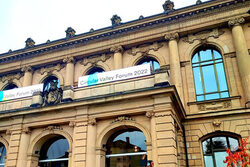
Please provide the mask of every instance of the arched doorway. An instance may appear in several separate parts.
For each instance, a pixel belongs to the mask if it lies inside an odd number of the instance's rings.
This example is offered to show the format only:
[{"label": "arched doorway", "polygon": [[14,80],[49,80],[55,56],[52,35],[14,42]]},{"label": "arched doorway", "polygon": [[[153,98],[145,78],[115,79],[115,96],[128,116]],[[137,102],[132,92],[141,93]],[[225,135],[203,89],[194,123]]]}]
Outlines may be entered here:
[{"label": "arched doorway", "polygon": [[56,136],[47,140],[42,146],[40,152],[40,154],[38,166],[41,167],[68,167],[68,161],[69,157],[68,154],[69,146],[68,142],[66,138],[62,136]]},{"label": "arched doorway", "polygon": [[107,141],[106,148],[107,148],[106,155],[106,167],[146,167],[147,163],[147,150],[146,143],[145,145],[146,140],[145,136],[142,131],[132,128],[125,128],[117,131],[111,135]]}]

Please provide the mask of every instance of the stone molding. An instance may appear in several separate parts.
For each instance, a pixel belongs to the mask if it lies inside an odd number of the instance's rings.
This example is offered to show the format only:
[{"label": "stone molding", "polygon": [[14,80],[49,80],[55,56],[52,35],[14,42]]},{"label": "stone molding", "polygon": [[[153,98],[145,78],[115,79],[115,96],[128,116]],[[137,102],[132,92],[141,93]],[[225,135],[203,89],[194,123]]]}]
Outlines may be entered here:
[{"label": "stone molding", "polygon": [[0,77],[0,81],[4,82],[7,81],[8,81],[8,83],[14,82],[13,81],[14,79],[19,80],[20,80],[21,77],[23,77],[23,73],[14,73],[16,74],[11,74],[5,75]]},{"label": "stone molding", "polygon": [[150,50],[154,51],[158,51],[162,46],[163,48],[163,44],[158,42],[154,42],[153,44],[149,45],[143,45],[136,47],[132,47],[128,52],[128,54],[135,56],[139,53],[140,53],[145,56],[146,55],[148,55]]},{"label": "stone molding", "polygon": [[201,43],[205,43],[206,42],[208,38],[213,37],[213,38],[217,38],[223,34],[224,34],[224,31],[220,30],[217,28],[218,29],[207,30],[192,34],[189,34],[187,37],[183,38],[183,41],[187,43],[191,44],[196,40],[197,40]]},{"label": "stone molding", "polygon": [[90,57],[84,58],[84,59],[80,61],[80,65],[81,64],[85,66],[89,64],[90,62],[91,66],[95,66],[98,62],[104,62],[108,60],[111,56],[105,55],[107,54],[103,54],[101,55],[95,55]]},{"label": "stone molding", "polygon": [[237,26],[244,23],[245,21],[246,20],[242,17],[235,17],[237,18],[233,18],[228,21],[228,25],[231,26]]},{"label": "stone molding", "polygon": [[32,67],[28,65],[29,66],[25,66],[20,70],[23,72],[33,72],[33,71]]},{"label": "stone molding", "polygon": [[228,53],[224,54],[224,57],[227,58],[236,58],[236,53],[234,52],[232,53]]},{"label": "stone molding", "polygon": [[75,61],[74,57],[70,56],[68,56],[64,58],[63,61],[63,62],[67,64],[70,63],[75,63]]},{"label": "stone molding", "polygon": [[116,45],[118,46],[114,46],[110,48],[110,51],[116,53],[122,53],[124,50],[122,46],[120,45]]},{"label": "stone molding", "polygon": [[176,40],[178,41],[179,39],[179,34],[176,32],[172,33],[170,33],[165,35],[164,37],[167,41]]},{"label": "stone molding", "polygon": [[53,71],[57,71],[58,72],[65,67],[65,66],[59,63],[56,65],[52,66],[42,67],[39,71],[40,74],[43,75],[45,73],[51,74]]},{"label": "stone molding", "polygon": [[114,120],[111,122],[111,124],[119,122],[128,121],[135,121],[132,117],[126,116],[120,116],[118,117]]}]

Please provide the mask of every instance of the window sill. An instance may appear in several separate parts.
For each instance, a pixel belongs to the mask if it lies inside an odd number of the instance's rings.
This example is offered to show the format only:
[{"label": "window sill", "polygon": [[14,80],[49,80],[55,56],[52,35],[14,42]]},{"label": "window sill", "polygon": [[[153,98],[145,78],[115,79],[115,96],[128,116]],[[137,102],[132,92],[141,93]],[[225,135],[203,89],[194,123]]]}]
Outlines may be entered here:
[{"label": "window sill", "polygon": [[241,99],[241,96],[231,96],[233,97],[224,98],[209,100],[202,101],[188,102],[187,104],[188,106],[193,105],[204,104],[216,102],[220,102],[236,99]]}]

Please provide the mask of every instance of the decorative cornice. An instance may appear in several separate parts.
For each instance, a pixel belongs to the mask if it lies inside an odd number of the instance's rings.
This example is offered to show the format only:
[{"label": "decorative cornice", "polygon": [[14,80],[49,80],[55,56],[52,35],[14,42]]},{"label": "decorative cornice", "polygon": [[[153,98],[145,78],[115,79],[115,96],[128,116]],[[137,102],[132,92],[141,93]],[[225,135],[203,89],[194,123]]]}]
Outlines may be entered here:
[{"label": "decorative cornice", "polygon": [[179,39],[179,35],[176,31],[175,33],[170,33],[165,35],[165,39],[168,41],[174,40],[178,40]]},{"label": "decorative cornice", "polygon": [[116,46],[114,46],[110,48],[110,51],[116,53],[120,52],[121,54],[124,50],[123,47],[120,45]]},{"label": "decorative cornice", "polygon": [[25,66],[20,70],[23,72],[33,72],[33,71],[32,67],[28,65],[29,66]]},{"label": "decorative cornice", "polygon": [[196,40],[197,40],[201,43],[204,43],[205,40],[206,42],[209,37],[217,38],[223,34],[224,34],[224,31],[218,29],[214,29],[212,30],[207,30],[192,34],[188,35],[187,37],[183,38],[183,41],[188,43],[191,44]]},{"label": "decorative cornice", "polygon": [[54,66],[42,67],[39,71],[39,72],[42,76],[45,72],[46,73],[50,74],[54,71],[58,71],[58,72],[66,66],[63,65],[58,63],[58,64]]},{"label": "decorative cornice", "polygon": [[89,63],[92,65],[90,66],[92,66],[96,65],[99,61],[104,62],[110,58],[112,56],[105,55],[107,54],[104,54],[100,55],[95,55],[90,57],[84,58],[81,62],[80,60],[80,64],[81,64],[85,66]]},{"label": "decorative cornice", "polygon": [[162,43],[155,42],[151,45],[142,45],[137,47],[133,47],[127,52],[130,54],[134,56],[135,56],[139,53],[141,53],[143,55],[148,55],[150,50],[154,51],[158,51],[163,45]]},{"label": "decorative cornice", "polygon": [[70,56],[67,56],[67,57],[63,59],[63,62],[68,64],[69,63],[74,63],[75,61],[74,57]]},{"label": "decorative cornice", "polygon": [[238,18],[233,18],[228,21],[228,25],[231,26],[236,26],[244,23],[245,21],[246,20],[242,17],[236,17]]},{"label": "decorative cornice", "polygon": [[8,81],[8,83],[14,82],[12,81],[15,79],[19,80],[22,76],[23,78],[23,73],[14,73],[16,74],[11,74],[5,75],[0,77],[0,81],[4,82],[7,81]]},{"label": "decorative cornice", "polygon": [[[73,40],[73,37],[71,41],[68,41],[67,38],[50,42],[51,43],[46,43],[34,46],[31,50],[27,48],[14,51],[10,53],[6,53],[0,54],[0,63],[10,62],[15,61],[34,56],[46,53],[53,51],[71,48],[81,44],[85,44],[92,41],[103,39],[108,39],[119,34],[126,34],[129,32],[133,32],[147,28],[153,26],[160,25],[165,26],[185,19],[198,18],[203,17],[206,15],[210,15],[216,12],[227,11],[246,5],[250,4],[249,1],[236,0],[228,2],[223,2],[219,4],[217,2],[216,4],[201,8],[194,8],[194,10],[185,12],[184,13],[180,12],[182,9],[177,10],[173,11],[171,15],[166,15],[166,17],[146,22],[138,23],[129,27],[111,29],[113,28],[111,27],[106,28],[106,32],[99,34],[91,35],[99,30],[92,32],[76,35],[75,36],[76,37],[84,36],[82,38]],[[156,16],[164,16],[164,14],[160,14]],[[134,21],[136,23],[139,19]],[[152,18],[155,16],[149,16]],[[123,23],[124,26],[127,23]],[[56,44],[59,42],[61,44]],[[202,3],[205,4],[206,2]],[[38,48],[35,50],[33,49]]]},{"label": "decorative cornice", "polygon": [[136,121],[134,119],[128,116],[119,116],[119,117],[112,121],[111,124],[119,122],[128,121]]}]

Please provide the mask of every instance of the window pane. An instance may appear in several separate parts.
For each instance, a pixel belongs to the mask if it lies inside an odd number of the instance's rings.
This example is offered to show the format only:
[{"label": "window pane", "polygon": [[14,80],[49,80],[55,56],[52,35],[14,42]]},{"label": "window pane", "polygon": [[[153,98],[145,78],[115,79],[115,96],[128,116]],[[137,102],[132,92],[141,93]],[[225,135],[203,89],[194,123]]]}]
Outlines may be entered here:
[{"label": "window pane", "polygon": [[212,53],[210,49],[204,51],[200,51],[200,57],[201,61],[212,60]]},{"label": "window pane", "polygon": [[53,159],[66,158],[67,156],[67,152],[69,148],[69,147],[68,143],[66,139],[60,139],[56,141],[52,144],[51,145],[48,150],[47,153],[47,158],[49,159]]},{"label": "window pane", "polygon": [[212,143],[213,149],[219,150],[223,149],[221,150],[226,150],[227,148],[226,137],[216,137],[212,138]]},{"label": "window pane", "polygon": [[216,99],[220,98],[219,95],[219,93],[213,93],[215,94],[211,94],[205,95],[207,101],[208,100]]},{"label": "window pane", "polygon": [[225,158],[228,154],[225,152],[215,152],[215,156],[216,166],[219,167],[227,167],[227,164],[222,162],[224,161],[223,160],[227,159]]},{"label": "window pane", "polygon": [[215,92],[218,91],[217,86],[215,75],[214,68],[211,64],[211,66],[208,66],[202,67],[203,76],[205,89],[205,93]]},{"label": "window pane", "polygon": [[202,96],[197,96],[197,101],[201,101],[205,100],[204,97],[204,95],[200,95]]},{"label": "window pane", "polygon": [[110,167],[146,167],[147,165],[147,159],[145,155],[137,155],[133,156],[127,156],[111,157],[106,159],[107,166]]},{"label": "window pane", "polygon": [[212,156],[204,156],[205,166],[208,167],[214,167]]},{"label": "window pane", "polygon": [[239,145],[238,140],[233,138],[230,138],[229,136],[229,142],[231,151],[236,151],[238,149]]},{"label": "window pane", "polygon": [[160,68],[160,66],[158,62],[154,61],[153,62],[153,68],[154,72],[155,70]]},{"label": "window pane", "polygon": [[211,141],[212,140],[208,139],[204,141],[203,141],[202,145],[203,149],[203,153],[206,154],[212,154],[212,151],[211,144],[212,146]]},{"label": "window pane", "polygon": [[219,52],[215,50],[213,50],[214,56],[215,59],[222,58],[221,54]]},{"label": "window pane", "polygon": [[228,92],[224,92],[222,93],[221,94],[221,98],[224,98],[229,97],[229,93]]},{"label": "window pane", "polygon": [[197,53],[193,56],[192,61],[192,63],[195,63],[199,61],[198,57],[198,53]]},{"label": "window pane", "polygon": [[200,69],[198,66],[197,68],[193,68],[194,77],[195,85],[196,94],[203,94],[202,81],[201,76]]},{"label": "window pane", "polygon": [[227,85],[225,74],[224,67],[223,68],[223,63],[218,63],[220,64],[216,64],[216,66],[218,78],[220,89],[220,91],[223,91],[228,90]]}]

